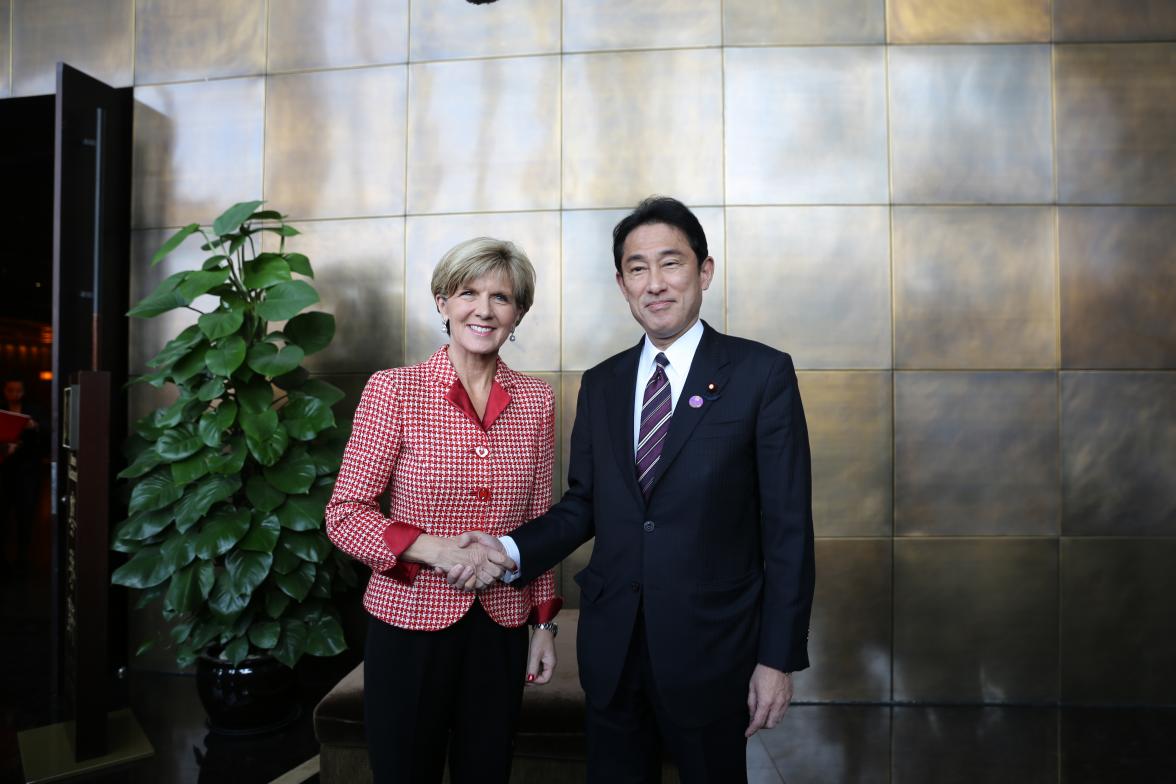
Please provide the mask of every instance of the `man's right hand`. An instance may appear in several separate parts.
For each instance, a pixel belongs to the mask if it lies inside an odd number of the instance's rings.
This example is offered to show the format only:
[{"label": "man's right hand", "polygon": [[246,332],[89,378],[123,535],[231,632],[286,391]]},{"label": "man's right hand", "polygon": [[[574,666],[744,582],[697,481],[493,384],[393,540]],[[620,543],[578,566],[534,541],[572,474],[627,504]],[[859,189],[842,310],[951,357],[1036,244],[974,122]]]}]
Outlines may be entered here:
[{"label": "man's right hand", "polygon": [[[516,570],[516,565],[509,557],[500,541],[496,538],[480,531],[467,531],[452,541],[464,549],[477,551],[481,553],[495,565],[495,569],[479,569],[473,564],[460,560],[447,567],[441,564],[435,565],[435,571],[445,576],[450,585],[456,590],[467,592],[479,592],[490,586],[505,574]],[[491,579],[487,580],[485,576],[492,573]]]}]

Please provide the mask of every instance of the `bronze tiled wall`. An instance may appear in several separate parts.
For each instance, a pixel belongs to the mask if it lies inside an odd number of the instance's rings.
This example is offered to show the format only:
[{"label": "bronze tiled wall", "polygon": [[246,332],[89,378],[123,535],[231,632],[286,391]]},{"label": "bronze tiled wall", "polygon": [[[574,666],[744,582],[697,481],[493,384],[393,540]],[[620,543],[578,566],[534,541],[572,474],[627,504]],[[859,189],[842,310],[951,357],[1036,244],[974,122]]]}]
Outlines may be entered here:
[{"label": "bronze tiled wall", "polygon": [[[505,0],[486,7],[450,0],[0,0],[0,96],[49,92],[57,58],[136,92],[133,286],[137,295],[196,255],[192,247],[151,271],[146,258],[174,226],[209,219],[232,201],[263,197],[298,220],[326,307],[340,318],[334,351],[313,357],[313,369],[347,389],[351,406],[372,369],[424,359],[443,340],[426,284],[434,262],[456,240],[482,233],[510,237],[527,249],[539,270],[539,298],[504,356],[560,390],[561,474],[580,372],[639,337],[612,280],[609,229],[628,207],[650,192],[673,193],[697,208],[720,269],[702,311],[711,324],[792,352],[812,424],[819,573],[810,670],[796,680],[801,700],[1176,704],[1176,300],[1176,8],[1171,0],[652,0]],[[184,319],[177,315],[158,328],[135,324],[129,351],[137,368]],[[587,558],[587,547],[566,563],[561,583],[575,605],[571,572]]]}]

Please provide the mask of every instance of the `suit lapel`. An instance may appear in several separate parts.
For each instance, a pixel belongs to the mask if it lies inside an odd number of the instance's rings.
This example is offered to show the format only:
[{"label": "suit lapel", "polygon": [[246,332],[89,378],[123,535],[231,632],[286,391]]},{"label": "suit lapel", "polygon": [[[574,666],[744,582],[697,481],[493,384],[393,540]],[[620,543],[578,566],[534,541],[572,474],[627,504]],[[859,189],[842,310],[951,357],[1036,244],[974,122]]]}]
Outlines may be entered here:
[{"label": "suit lapel", "polygon": [[[651,493],[656,492],[657,485],[687,441],[696,426],[706,415],[712,407],[704,397],[708,392],[708,384],[714,384],[717,390],[725,389],[729,362],[722,345],[723,336],[704,323],[704,332],[691,364],[691,368],[674,410],[668,435],[655,471],[655,476]],[[688,403],[693,396],[703,397],[704,402],[700,407],[694,408]]]},{"label": "suit lapel", "polygon": [[637,365],[644,342],[639,341],[637,345],[621,356],[613,370],[614,376],[605,394],[607,408],[606,419],[609,423],[612,445],[626,487],[642,506],[645,502],[636,478],[633,436],[634,398],[636,382]]}]

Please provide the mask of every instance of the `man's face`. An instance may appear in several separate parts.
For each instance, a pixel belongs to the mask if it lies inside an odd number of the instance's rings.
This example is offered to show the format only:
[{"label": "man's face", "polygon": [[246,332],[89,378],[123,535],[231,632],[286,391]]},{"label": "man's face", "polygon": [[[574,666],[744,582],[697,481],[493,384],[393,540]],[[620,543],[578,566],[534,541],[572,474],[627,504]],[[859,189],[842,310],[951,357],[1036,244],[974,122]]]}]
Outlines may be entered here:
[{"label": "man's face", "polygon": [[6,402],[11,405],[20,402],[24,395],[24,384],[18,381],[9,381],[4,384],[4,397]]},{"label": "man's face", "polygon": [[699,264],[684,233],[675,227],[662,223],[653,223],[636,227],[625,239],[622,250],[621,270],[616,277],[618,286],[629,305],[634,317],[657,348],[663,349],[691,327],[697,318],[702,304],[702,292],[708,288],[714,272],[714,260],[709,256]]}]

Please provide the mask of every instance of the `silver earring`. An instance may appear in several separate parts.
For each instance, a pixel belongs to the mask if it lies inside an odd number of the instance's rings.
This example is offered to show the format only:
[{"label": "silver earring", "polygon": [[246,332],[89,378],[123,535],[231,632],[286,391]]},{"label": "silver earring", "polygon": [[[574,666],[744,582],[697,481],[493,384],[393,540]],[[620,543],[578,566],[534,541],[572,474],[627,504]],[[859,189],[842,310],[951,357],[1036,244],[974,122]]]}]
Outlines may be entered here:
[{"label": "silver earring", "polygon": [[442,334],[449,335],[450,333],[448,320],[443,320],[441,330]]},{"label": "silver earring", "polygon": [[512,329],[512,331],[509,336],[509,341],[514,343],[517,339],[514,331]]}]

